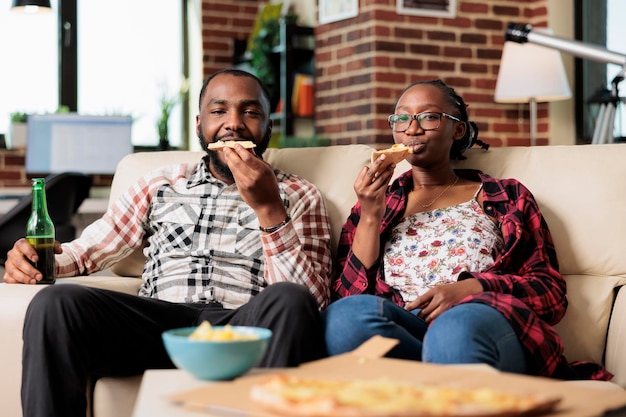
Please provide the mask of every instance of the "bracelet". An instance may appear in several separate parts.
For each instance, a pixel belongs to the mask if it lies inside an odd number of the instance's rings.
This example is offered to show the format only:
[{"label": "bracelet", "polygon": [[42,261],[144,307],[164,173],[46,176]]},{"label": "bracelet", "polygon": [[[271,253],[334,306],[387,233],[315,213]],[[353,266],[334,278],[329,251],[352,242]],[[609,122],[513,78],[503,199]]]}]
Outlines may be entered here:
[{"label": "bracelet", "polygon": [[291,221],[291,219],[290,215],[287,215],[286,219],[280,223],[266,228],[262,227],[258,227],[262,232],[271,233],[275,232],[276,231]]}]

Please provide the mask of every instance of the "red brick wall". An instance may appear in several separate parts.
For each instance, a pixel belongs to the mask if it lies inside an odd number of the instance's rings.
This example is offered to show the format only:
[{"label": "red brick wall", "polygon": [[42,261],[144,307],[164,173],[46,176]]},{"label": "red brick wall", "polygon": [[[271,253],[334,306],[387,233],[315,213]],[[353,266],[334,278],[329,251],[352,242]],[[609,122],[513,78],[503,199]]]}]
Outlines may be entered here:
[{"label": "red brick wall", "polygon": [[[502,0],[482,1],[458,0],[457,5],[457,16],[453,19],[398,15],[395,10],[396,0],[360,0],[359,17],[316,27],[316,121],[318,134],[331,138],[333,143],[392,143],[386,119],[402,89],[415,80],[440,78],[457,90],[467,103],[470,118],[478,123],[481,138],[494,146],[529,145],[529,125],[528,106],[495,104],[493,99],[506,25],[511,21],[530,23],[534,26],[546,26],[547,12],[546,0]],[[538,104],[538,144],[548,144],[548,104]],[[519,108],[523,109],[520,122]]]},{"label": "red brick wall", "polygon": [[[26,174],[25,169],[25,151],[17,149],[15,150],[3,150],[0,150],[0,188],[23,187],[30,187],[33,175]],[[92,185],[95,187],[110,187],[113,175],[92,175]]]},{"label": "red brick wall", "polygon": [[[358,17],[316,27],[316,126],[318,135],[329,138],[333,144],[362,143],[388,143],[392,141],[386,119],[402,89],[411,82],[422,79],[441,78],[459,93],[469,105],[470,118],[479,124],[481,138],[493,146],[529,145],[529,127],[528,105],[495,104],[493,98],[506,24],[511,21],[531,24],[536,27],[547,26],[547,0],[458,0],[456,18],[452,19],[400,15],[396,13],[396,0],[360,0]],[[204,75],[231,65],[233,52],[232,38],[247,39],[262,1],[203,0],[203,15]],[[538,144],[548,144],[548,104],[538,103]]]},{"label": "red brick wall", "polygon": [[20,187],[29,186],[28,180],[25,173],[25,156],[24,151],[16,150],[0,150],[0,187]]},{"label": "red brick wall", "polygon": [[202,0],[202,28],[203,50],[203,72],[205,76],[220,69],[232,66],[234,38],[247,40],[252,30],[260,5],[265,3],[255,0],[241,0],[237,1],[227,0]]}]

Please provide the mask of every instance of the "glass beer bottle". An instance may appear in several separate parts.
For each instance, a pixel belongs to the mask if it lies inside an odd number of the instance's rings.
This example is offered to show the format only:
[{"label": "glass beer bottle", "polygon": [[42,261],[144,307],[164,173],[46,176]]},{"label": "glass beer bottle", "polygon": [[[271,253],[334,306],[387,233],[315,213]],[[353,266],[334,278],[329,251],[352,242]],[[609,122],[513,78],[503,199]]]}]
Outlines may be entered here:
[{"label": "glass beer bottle", "polygon": [[38,262],[31,262],[43,275],[42,280],[37,284],[54,284],[56,280],[55,257],[54,251],[55,233],[55,229],[52,221],[48,213],[46,200],[45,187],[45,179],[41,178],[34,178],[32,181],[32,211],[27,224],[26,235],[27,240],[37,252],[38,258]]}]

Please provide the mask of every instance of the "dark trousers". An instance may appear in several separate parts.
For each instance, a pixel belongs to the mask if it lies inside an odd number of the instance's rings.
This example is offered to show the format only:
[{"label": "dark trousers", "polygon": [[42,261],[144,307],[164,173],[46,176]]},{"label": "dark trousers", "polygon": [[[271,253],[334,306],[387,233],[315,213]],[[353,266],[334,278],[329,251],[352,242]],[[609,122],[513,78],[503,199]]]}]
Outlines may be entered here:
[{"label": "dark trousers", "polygon": [[239,309],[225,309],[219,304],[180,304],[140,297],[112,291],[70,284],[57,284],[40,291],[32,300],[26,314],[23,335],[24,343],[23,352],[22,403],[24,417],[86,416],[87,382],[103,376],[125,376],[141,374],[146,369],[174,368],[165,350],[161,338],[161,332],[173,328],[195,326],[205,320],[214,325],[232,324],[270,328],[274,333],[261,367],[286,367],[321,358],[326,354],[318,308],[313,298],[305,287],[290,283],[278,283],[269,286]]}]

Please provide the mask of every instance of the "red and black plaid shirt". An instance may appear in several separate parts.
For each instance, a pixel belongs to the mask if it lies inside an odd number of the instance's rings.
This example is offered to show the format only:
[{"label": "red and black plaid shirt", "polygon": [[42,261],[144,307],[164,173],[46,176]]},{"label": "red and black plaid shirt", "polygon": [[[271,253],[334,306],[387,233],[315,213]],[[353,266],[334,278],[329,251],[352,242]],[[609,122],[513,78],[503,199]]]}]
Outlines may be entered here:
[{"label": "red and black plaid shirt", "polygon": [[[482,272],[462,272],[457,280],[476,278],[483,286],[484,292],[466,297],[460,303],[484,303],[501,312],[511,324],[525,349],[531,374],[564,379],[599,379],[608,380],[613,376],[598,365],[580,362],[568,364],[563,354],[562,341],[552,326],[561,320],[567,308],[566,283],[558,269],[558,263],[552,238],[547,225],[531,192],[516,179],[496,179],[473,170],[457,171],[458,176],[482,182],[484,193],[483,203],[485,212],[500,223],[504,244],[492,265]],[[377,262],[370,268],[365,268],[352,252],[351,246],[360,216],[360,206],[357,202],[343,227],[339,243],[337,269],[332,286],[333,298],[339,298],[357,294],[373,294],[391,299],[395,303],[403,307],[404,302],[399,293],[385,282],[382,249]],[[411,173],[407,172],[394,181],[387,190],[386,204],[387,209],[380,226],[381,248],[387,240],[393,227],[398,224],[405,211],[408,191],[413,187]]]}]

